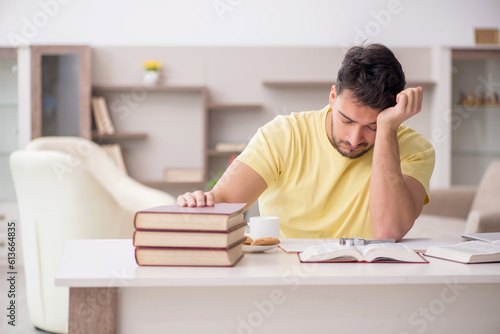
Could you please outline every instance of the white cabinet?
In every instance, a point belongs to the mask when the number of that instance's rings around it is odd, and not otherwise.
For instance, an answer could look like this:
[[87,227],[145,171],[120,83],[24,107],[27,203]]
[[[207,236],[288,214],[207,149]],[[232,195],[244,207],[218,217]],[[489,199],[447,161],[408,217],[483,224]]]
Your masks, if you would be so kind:
[[30,47],[31,67],[31,125],[32,131],[31,138],[36,138],[42,136],[74,136],[91,137],[90,126],[90,47],[74,45],[38,45]]
[[495,50],[455,50],[451,53],[453,57],[451,129],[452,133],[452,185],[477,185],[485,169],[492,160],[500,159],[500,103],[499,99],[500,93],[500,49]]

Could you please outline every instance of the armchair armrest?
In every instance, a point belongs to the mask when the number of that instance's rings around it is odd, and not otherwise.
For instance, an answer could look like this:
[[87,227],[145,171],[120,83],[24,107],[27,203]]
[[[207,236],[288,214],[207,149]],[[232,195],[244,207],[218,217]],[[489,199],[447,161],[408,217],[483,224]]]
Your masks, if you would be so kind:
[[176,202],[176,198],[169,194],[153,188],[148,187],[140,183],[129,177],[123,177],[116,185],[116,186],[113,190],[115,193],[115,197],[122,207],[134,213],[137,211],[160,205],[174,205]]
[[479,233],[496,232],[500,232],[500,209],[494,209],[496,210],[471,211],[468,216],[465,228],[465,233]]
[[424,206],[422,214],[442,216],[460,218],[465,220],[469,214],[476,191],[476,188],[463,186],[454,186],[454,187],[443,189],[437,189],[431,190],[429,196],[430,200],[428,204]]

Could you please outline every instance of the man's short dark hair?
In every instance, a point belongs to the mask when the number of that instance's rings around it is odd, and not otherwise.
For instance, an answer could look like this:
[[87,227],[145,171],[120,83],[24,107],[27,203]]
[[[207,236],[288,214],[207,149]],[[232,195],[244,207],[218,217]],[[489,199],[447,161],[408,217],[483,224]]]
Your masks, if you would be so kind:
[[380,111],[393,106],[396,104],[396,95],[404,89],[406,84],[403,70],[401,65],[394,55],[393,52],[383,45],[379,44],[372,44],[365,46],[357,46],[353,47],[346,53],[337,77],[337,94],[339,95],[345,90],[349,90],[354,98],[361,104]]

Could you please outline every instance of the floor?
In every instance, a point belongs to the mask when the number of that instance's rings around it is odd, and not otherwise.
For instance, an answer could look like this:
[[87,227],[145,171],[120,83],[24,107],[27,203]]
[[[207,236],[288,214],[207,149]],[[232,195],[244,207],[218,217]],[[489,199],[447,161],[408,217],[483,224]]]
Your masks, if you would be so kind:
[[[18,267],[15,275],[8,274],[10,271],[7,266],[0,266],[0,272],[2,276],[0,280],[0,309],[2,310],[0,313],[0,333],[5,334],[45,334],[46,332],[35,328],[32,324],[29,318],[26,300],[26,292],[24,271],[22,267]],[[5,310],[10,306],[11,301],[15,301],[15,326],[9,325],[8,310]],[[15,296],[9,297],[9,291],[11,286],[8,280],[11,276],[15,276]]]

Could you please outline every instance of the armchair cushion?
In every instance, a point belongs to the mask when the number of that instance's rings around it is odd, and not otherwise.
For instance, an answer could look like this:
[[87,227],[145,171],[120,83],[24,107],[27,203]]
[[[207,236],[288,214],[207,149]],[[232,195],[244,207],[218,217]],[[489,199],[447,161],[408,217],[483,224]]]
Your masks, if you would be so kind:
[[[499,209],[500,201],[500,160],[496,160],[489,165],[482,178],[478,188],[477,193],[472,204],[471,210],[478,211],[482,210],[486,210]],[[500,230],[500,224],[499,226],[499,232]]]
[[423,209],[422,214],[427,215],[432,215],[459,218],[464,220],[466,219],[472,205],[476,191],[476,187],[458,186],[445,189],[432,189],[430,192],[430,201]]
[[405,236],[405,238],[444,238],[455,237],[459,238],[463,234],[467,220],[461,218],[422,214],[415,222],[412,228]]
[[470,212],[465,226],[465,233],[475,233],[500,232],[500,207],[499,209],[487,210],[478,211],[474,210]]
[[431,190],[430,195],[430,203],[423,208],[422,215],[416,221],[412,228],[405,237],[459,237],[464,233],[500,232],[500,160],[493,160],[489,165],[483,176],[477,189],[469,187],[459,186],[455,186],[448,189],[443,189]]

